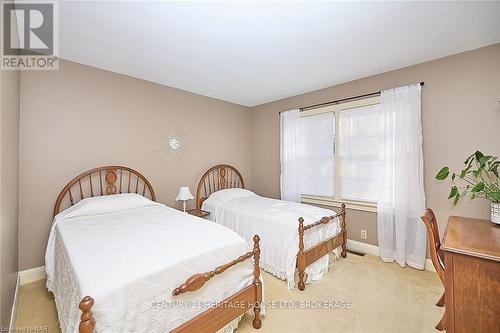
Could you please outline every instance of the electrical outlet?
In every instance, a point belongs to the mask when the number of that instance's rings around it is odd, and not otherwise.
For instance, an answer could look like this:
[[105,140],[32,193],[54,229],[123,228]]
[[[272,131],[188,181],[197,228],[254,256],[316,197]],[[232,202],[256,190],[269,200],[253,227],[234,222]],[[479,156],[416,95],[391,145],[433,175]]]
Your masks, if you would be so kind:
[[360,234],[361,239],[367,239],[367,231],[363,229],[361,229],[361,236]]

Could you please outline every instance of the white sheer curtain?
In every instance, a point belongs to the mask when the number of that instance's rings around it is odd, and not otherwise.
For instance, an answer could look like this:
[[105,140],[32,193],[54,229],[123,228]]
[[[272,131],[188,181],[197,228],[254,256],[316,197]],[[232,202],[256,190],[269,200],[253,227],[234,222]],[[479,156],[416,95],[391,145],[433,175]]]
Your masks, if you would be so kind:
[[281,112],[280,117],[280,149],[281,171],[280,183],[281,191],[281,199],[289,201],[300,202],[301,193],[300,186],[300,177],[299,142],[300,129],[299,116],[299,109],[295,109],[289,111]]
[[420,218],[425,208],[425,199],[423,175],[423,160],[422,141],[420,85],[416,84],[382,91],[379,110],[383,135],[383,144],[381,173],[382,177],[377,210],[378,237],[380,257],[387,262],[397,261],[402,268],[407,264],[412,267],[419,269],[424,269],[426,250],[426,237],[425,228]]

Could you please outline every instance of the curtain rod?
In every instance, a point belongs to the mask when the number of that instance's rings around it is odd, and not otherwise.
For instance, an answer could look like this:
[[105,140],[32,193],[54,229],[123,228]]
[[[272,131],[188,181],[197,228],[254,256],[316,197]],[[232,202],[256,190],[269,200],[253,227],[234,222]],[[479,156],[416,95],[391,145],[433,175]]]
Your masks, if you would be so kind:
[[[367,97],[380,95],[381,91],[370,93],[369,93],[361,95],[350,97],[332,101],[320,103],[312,105],[299,108],[300,111],[303,111],[317,108],[330,105],[335,105],[344,102],[352,100],[354,100]],[[424,86],[424,81],[420,82],[420,86]],[[280,115],[283,112],[279,112]]]

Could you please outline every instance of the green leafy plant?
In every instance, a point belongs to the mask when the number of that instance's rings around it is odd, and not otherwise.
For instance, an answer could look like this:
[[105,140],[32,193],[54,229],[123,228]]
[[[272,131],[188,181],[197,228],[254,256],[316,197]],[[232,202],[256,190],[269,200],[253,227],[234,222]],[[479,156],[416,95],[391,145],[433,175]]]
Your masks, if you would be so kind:
[[[460,173],[452,173],[451,180],[453,185],[449,194],[449,199],[453,199],[455,205],[459,202],[460,198],[468,196],[472,199],[477,198],[481,198],[489,200],[496,203],[500,203],[500,188],[499,167],[500,161],[495,156],[486,156],[477,150],[464,161],[465,166]],[[449,176],[450,172],[449,167],[445,166],[436,174],[436,179],[440,180],[444,180]]]

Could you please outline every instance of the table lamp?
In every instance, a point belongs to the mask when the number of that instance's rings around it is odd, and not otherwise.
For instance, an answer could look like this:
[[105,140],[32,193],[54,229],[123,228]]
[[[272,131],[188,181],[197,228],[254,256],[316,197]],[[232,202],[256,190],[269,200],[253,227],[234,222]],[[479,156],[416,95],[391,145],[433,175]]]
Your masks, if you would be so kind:
[[186,212],[186,201],[189,200],[194,199],[193,195],[192,194],[187,186],[181,186],[179,189],[179,191],[177,197],[174,199],[177,201],[182,200],[183,202],[183,211]]

